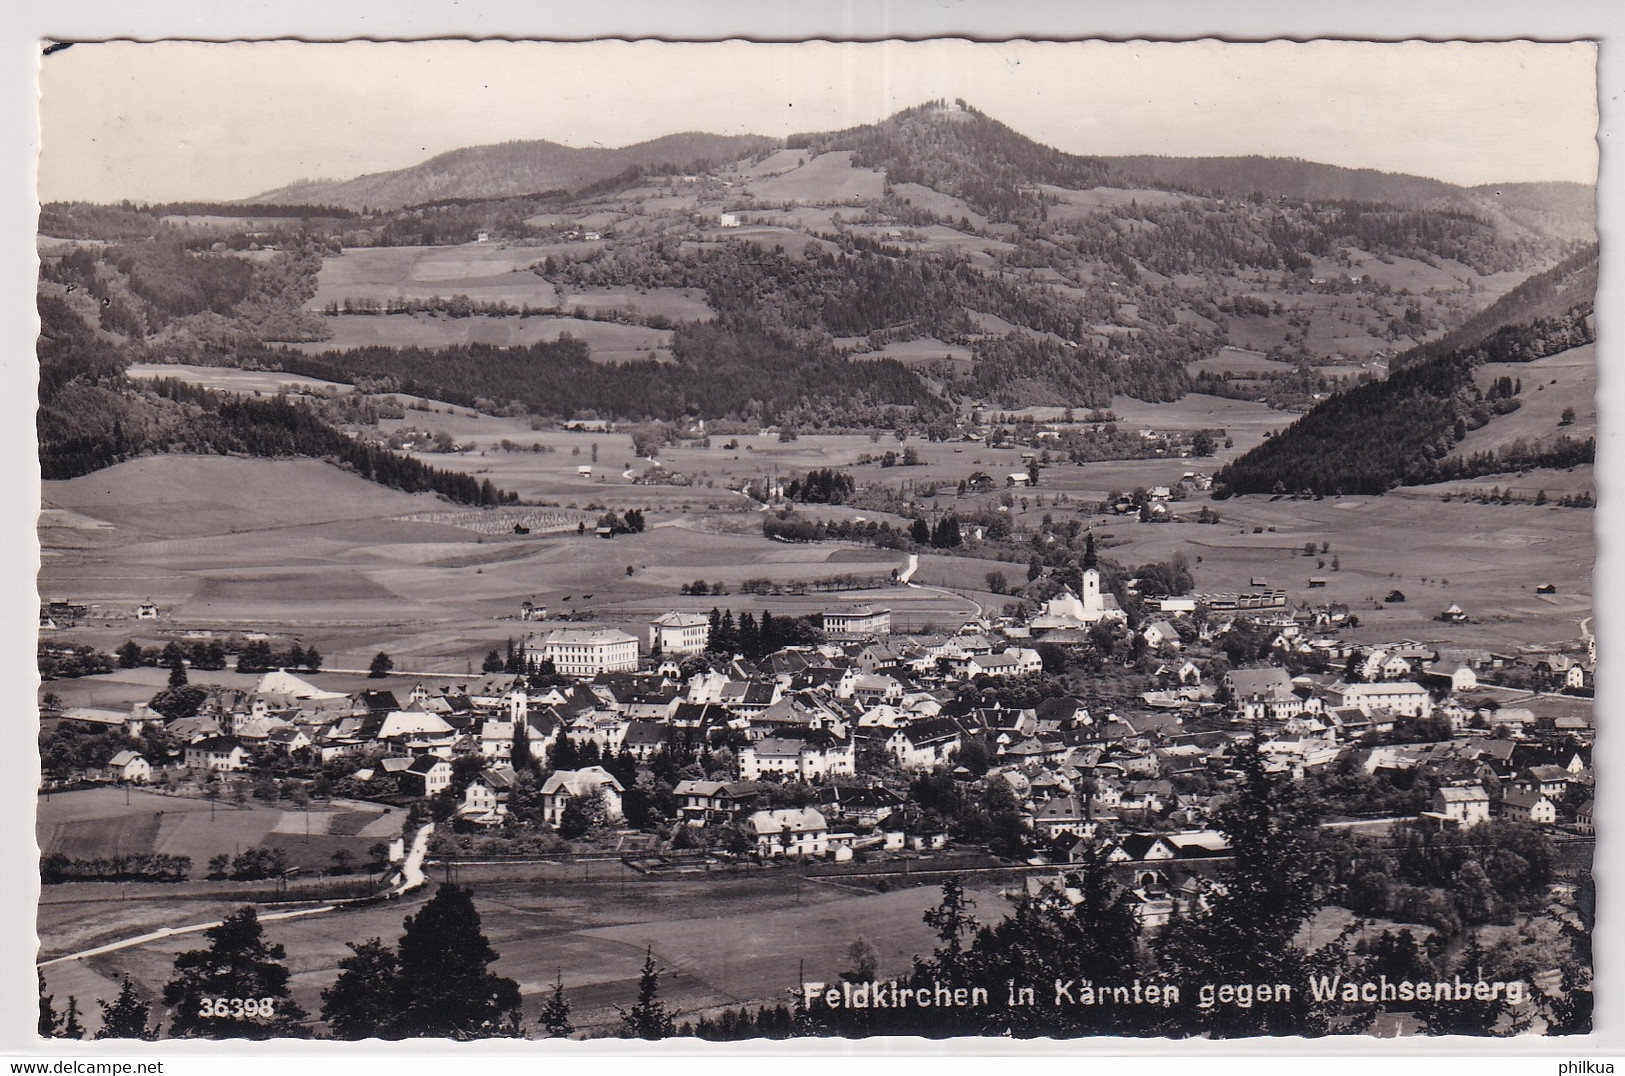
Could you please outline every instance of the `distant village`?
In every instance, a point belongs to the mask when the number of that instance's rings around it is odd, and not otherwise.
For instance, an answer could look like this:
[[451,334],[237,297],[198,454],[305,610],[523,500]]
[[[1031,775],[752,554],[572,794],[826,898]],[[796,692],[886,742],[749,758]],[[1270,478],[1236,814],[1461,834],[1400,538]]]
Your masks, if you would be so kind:
[[[666,835],[661,846],[765,863],[950,849],[965,831],[940,803],[920,802],[923,774],[965,789],[996,790],[1020,813],[999,852],[1033,863],[1065,864],[1097,846],[1122,867],[1151,864],[1135,891],[1149,926],[1163,921],[1180,900],[1200,900],[1202,871],[1170,874],[1167,867],[1224,857],[1228,845],[1212,824],[1238,740],[1255,737],[1271,769],[1302,779],[1350,773],[1389,793],[1408,790],[1415,809],[1402,817],[1458,828],[1497,818],[1582,836],[1592,833],[1590,703],[1560,693],[1589,693],[1595,653],[1501,654],[1400,641],[1384,646],[1344,644],[1345,606],[1291,605],[1280,591],[1154,599],[1135,630],[1092,564],[1029,619],[971,620],[947,635],[893,635],[890,609],[856,602],[822,614],[823,642],[777,650],[755,661],[713,650],[714,617],[671,611],[649,622],[645,639],[614,628],[563,626],[532,632],[513,655],[519,668],[452,685],[417,683],[408,691],[325,692],[286,668],[267,672],[252,691],[208,687],[192,715],[167,719],[143,702],[129,712],[70,707],[44,716],[59,729],[137,738],[99,764],[46,775],[49,786],[104,781],[189,788],[265,777],[411,807],[444,824],[436,848],[452,853],[459,837],[496,840],[539,831],[624,849],[628,835]],[[1152,658],[1151,689],[1125,697],[1035,696],[1030,686],[1045,683],[1044,651],[1079,644],[1096,631],[1137,634],[1135,647]],[[1327,803],[1327,825],[1383,827],[1399,818],[1372,803]],[[1221,645],[1242,629],[1263,640],[1264,661],[1230,667]],[[1480,683],[1516,666],[1539,690],[1486,691]],[[519,615],[542,629],[546,611],[527,602]],[[1293,673],[1303,660],[1341,672]]]

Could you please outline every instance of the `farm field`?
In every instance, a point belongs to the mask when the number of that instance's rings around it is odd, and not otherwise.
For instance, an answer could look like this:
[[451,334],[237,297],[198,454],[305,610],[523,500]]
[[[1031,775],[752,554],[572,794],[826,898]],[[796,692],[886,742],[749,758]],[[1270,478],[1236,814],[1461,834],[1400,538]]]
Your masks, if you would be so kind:
[[330,867],[333,853],[342,848],[351,852],[357,862],[365,861],[369,847],[381,840],[387,842],[400,834],[403,815],[365,804],[366,809],[313,807],[308,811],[257,804],[243,808],[224,800],[211,806],[207,801],[134,791],[106,788],[56,793],[39,799],[35,834],[42,854],[60,853],[75,858],[98,858],[118,855],[155,854],[191,857],[193,878],[203,878],[210,857],[223,852],[231,854],[254,847],[279,847],[293,864],[309,871]]
[[345,299],[423,299],[464,295],[477,301],[548,307],[556,305],[557,297],[552,285],[529,269],[547,256],[546,248],[497,244],[465,244],[457,246],[348,248],[341,256],[324,259],[314,295],[305,306],[318,312],[331,303],[342,304]]
[[127,369],[127,376],[137,380],[173,378],[214,390],[248,394],[274,394],[284,389],[306,392],[351,392],[354,388],[351,384],[274,371],[249,370],[230,367],[213,367],[184,364],[146,364],[131,364]]
[[761,178],[751,178],[745,189],[749,195],[767,202],[786,202],[801,201],[823,203],[877,199],[881,197],[886,178],[883,170],[857,167],[852,164],[850,151],[837,151],[811,156],[799,154],[788,170]]
[[[903,974],[915,953],[928,953],[935,942],[920,916],[941,898],[934,884],[871,895],[777,871],[751,876],[698,876],[676,879],[651,879],[616,865],[600,864],[584,879],[579,867],[501,868],[471,877],[484,931],[501,957],[492,969],[521,983],[526,1023],[534,1027],[556,975],[563,979],[578,1027],[608,1030],[618,1024],[618,1010],[633,1001],[646,947],[662,967],[661,998],[680,1020],[721,1006],[786,1002],[801,970],[809,980],[831,980],[845,964],[845,949],[860,932],[880,946],[881,974]],[[321,1009],[320,992],[336,978],[338,961],[350,953],[345,943],[376,936],[391,944],[400,937],[402,920],[424,900],[421,893],[400,903],[265,922],[266,937],[287,947],[293,997],[314,1015]],[[174,955],[201,945],[201,935],[184,935],[92,958],[46,967],[47,989],[61,997],[74,992],[82,1008],[97,1012],[93,1002],[111,998],[127,973],[144,996],[154,998],[171,975]],[[159,899],[142,904],[173,908],[172,923],[206,922],[228,910],[216,902]],[[1005,905],[995,892],[972,889],[971,894],[990,915]]]

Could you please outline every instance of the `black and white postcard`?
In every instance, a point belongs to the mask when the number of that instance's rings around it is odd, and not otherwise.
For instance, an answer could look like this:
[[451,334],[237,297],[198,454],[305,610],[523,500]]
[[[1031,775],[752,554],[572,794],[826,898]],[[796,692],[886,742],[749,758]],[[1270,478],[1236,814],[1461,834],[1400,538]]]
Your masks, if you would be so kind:
[[1489,1037],[1585,1035],[1593,1029],[1596,370],[1598,51],[1593,41],[969,41],[89,41],[40,47],[38,199],[38,1035],[55,1039],[591,1039]]

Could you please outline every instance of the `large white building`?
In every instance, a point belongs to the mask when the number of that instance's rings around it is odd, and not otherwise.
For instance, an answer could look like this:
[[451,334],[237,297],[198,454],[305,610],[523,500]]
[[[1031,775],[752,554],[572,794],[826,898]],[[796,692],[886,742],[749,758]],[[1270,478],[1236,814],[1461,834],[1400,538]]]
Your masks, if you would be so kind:
[[1431,695],[1427,690],[1414,682],[1366,683],[1351,684],[1339,682],[1328,688],[1329,699],[1335,706],[1365,710],[1386,709],[1400,716],[1425,719],[1431,717],[1433,708]]
[[683,654],[699,654],[705,651],[709,641],[709,618],[705,614],[673,611],[665,614],[651,621],[649,631],[650,650],[657,650],[666,655]]
[[877,609],[866,605],[857,605],[846,609],[827,611],[821,614],[822,628],[827,634],[841,636],[856,636],[889,635],[891,628],[891,610],[884,608]]
[[639,665],[638,638],[618,629],[559,629],[550,633],[540,641],[527,641],[526,658],[529,663],[551,662],[558,674],[566,676],[591,677],[607,672],[635,672]]

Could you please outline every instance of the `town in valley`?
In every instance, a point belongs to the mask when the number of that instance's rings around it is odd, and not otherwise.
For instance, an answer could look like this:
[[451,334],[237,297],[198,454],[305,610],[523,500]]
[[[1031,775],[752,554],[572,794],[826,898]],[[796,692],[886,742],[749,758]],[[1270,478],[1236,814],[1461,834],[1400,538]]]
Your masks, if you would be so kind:
[[42,1036],[152,1038],[1026,1036],[1577,1034],[1590,1029],[1596,639],[1592,632],[1596,239],[1591,187],[1553,182],[1480,187],[1268,158],[1085,157],[1053,149],[965,101],[933,100],[860,128],[780,139],[676,134],[606,159],[546,143],[475,147],[419,167],[216,203],[47,202],[40,219],[39,974]]

